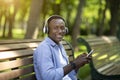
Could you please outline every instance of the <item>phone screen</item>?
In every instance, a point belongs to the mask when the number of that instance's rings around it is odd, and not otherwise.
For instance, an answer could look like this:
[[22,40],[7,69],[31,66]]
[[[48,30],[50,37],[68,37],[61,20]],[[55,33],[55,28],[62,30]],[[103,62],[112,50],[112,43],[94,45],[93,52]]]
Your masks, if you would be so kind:
[[88,57],[95,51],[93,49],[88,53],[87,57]]

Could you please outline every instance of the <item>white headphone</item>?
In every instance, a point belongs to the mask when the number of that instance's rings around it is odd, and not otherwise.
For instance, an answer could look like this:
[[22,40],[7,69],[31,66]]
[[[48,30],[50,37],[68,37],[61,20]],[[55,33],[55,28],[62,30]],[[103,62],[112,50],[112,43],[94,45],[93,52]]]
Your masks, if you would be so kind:
[[48,35],[48,23],[47,25],[48,21],[48,19],[44,24],[43,29],[43,33],[47,33]]
[[[61,16],[57,15],[52,15],[54,16],[50,16],[45,23],[43,27],[43,33],[47,33],[47,35],[49,31],[48,28],[48,21],[51,21],[53,19],[62,19],[65,23],[65,21]],[[66,26],[65,28],[65,34],[69,33],[68,32],[68,28]]]

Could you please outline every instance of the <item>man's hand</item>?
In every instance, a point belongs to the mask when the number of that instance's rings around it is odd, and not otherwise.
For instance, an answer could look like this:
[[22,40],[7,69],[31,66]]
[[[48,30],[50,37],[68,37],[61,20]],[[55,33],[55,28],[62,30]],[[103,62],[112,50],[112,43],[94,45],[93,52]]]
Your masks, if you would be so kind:
[[87,57],[87,55],[88,54],[84,53],[83,54],[78,56],[78,57],[72,62],[76,64],[76,69],[74,70],[78,70],[78,69],[91,61],[91,56]]

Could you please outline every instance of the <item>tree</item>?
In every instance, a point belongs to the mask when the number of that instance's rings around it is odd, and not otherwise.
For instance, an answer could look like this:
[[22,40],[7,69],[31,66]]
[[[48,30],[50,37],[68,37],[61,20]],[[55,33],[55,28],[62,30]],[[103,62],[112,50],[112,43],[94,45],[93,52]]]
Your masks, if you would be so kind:
[[97,36],[102,36],[104,34],[104,30],[105,28],[104,23],[106,18],[105,14],[108,6],[108,3],[105,4],[104,6],[105,6],[103,10],[102,7],[103,7],[102,0],[100,0],[99,4],[100,2],[100,6],[98,11],[98,15],[99,19],[98,17],[98,22],[97,33],[96,31]]
[[64,9],[62,8],[61,12],[67,12],[65,13],[66,15],[66,26],[68,27],[69,31],[69,33],[67,34],[72,35],[72,26],[74,19],[73,21],[72,14],[73,10],[76,9],[76,5],[74,0],[62,0],[62,4],[63,2],[62,7],[64,6],[65,8]]
[[17,12],[18,8],[19,1],[18,0],[14,0],[13,7],[14,5],[14,12],[10,12],[10,8],[9,10],[9,14],[8,21],[9,25],[7,37],[10,38],[14,37],[13,36],[12,30],[14,26],[15,20],[15,16]]
[[29,18],[27,25],[27,30],[25,35],[25,39],[28,39],[37,38],[38,33],[37,29],[38,31],[38,23],[40,15],[42,8],[43,0],[32,0],[31,5],[30,13]]
[[[18,0],[13,0],[15,1],[12,1],[8,2],[10,1],[6,2],[8,1],[3,1],[2,4],[4,4],[0,7],[2,7],[1,10],[2,8],[1,13],[3,14],[0,16],[5,18],[1,20],[4,20],[3,28],[2,37],[5,38],[3,37],[12,38],[13,37],[12,30],[14,26],[15,20],[15,16],[17,11],[18,5],[19,4]],[[7,34],[6,35],[6,33],[7,33]]]
[[110,33],[111,35],[115,35],[117,30],[118,22],[118,17],[119,19],[118,15],[119,17],[119,12],[120,0],[106,0],[107,3],[109,3],[109,7],[111,16],[110,23]]
[[79,31],[80,33],[80,28],[79,27],[81,23],[81,20],[82,10],[85,4],[86,0],[79,0],[78,8],[77,9],[77,13],[76,17],[74,21],[73,27],[72,31],[73,29],[72,34],[72,45],[75,49],[77,45],[77,41],[76,40],[79,35],[80,35]]

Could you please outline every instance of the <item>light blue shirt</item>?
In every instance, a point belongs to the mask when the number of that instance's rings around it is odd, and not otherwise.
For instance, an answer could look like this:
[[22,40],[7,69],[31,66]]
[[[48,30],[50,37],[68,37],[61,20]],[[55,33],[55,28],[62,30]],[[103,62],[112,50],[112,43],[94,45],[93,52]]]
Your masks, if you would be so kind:
[[57,44],[52,40],[48,37],[42,42],[41,42],[34,52],[33,56],[34,64],[34,68],[37,80],[77,80],[76,75],[76,73],[73,69],[68,75],[64,76],[64,72],[63,67],[68,64],[68,59],[66,53],[62,44],[57,45],[59,44]]

